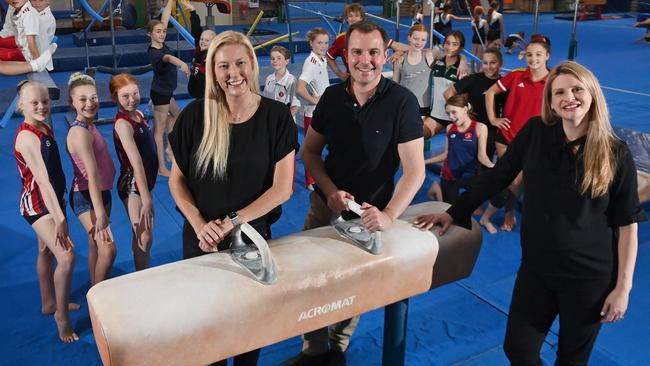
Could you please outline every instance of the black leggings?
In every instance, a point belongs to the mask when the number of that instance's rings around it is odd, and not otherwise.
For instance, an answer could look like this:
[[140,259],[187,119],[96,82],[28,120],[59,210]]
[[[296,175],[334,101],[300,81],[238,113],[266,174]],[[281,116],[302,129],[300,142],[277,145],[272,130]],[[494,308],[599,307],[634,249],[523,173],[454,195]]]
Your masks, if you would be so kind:
[[587,365],[595,341],[601,326],[600,311],[609,292],[613,289],[615,282],[613,278],[578,279],[555,276],[543,276],[521,268],[517,276],[512,296],[504,345],[504,350],[512,366],[542,365],[539,353],[545,338],[555,318],[559,315],[560,325],[556,365]]

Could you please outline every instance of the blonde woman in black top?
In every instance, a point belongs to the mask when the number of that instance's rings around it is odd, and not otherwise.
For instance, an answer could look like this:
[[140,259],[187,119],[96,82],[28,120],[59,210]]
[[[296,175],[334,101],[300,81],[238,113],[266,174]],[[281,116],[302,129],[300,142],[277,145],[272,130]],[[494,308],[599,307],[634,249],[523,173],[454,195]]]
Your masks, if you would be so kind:
[[607,104],[597,80],[591,72],[579,64],[567,60],[551,72],[544,90],[542,116],[532,118],[515,138],[507,151],[492,170],[479,176],[475,185],[444,213],[417,217],[415,224],[423,230],[439,224],[441,236],[452,223],[469,228],[471,213],[480,203],[507,186],[522,169],[524,174],[524,198],[521,233],[522,257],[510,307],[504,350],[513,365],[540,365],[539,350],[553,321],[559,314],[560,328],[556,365],[586,365],[601,325],[623,319],[628,305],[638,245],[637,223],[647,218],[639,206],[635,165],[627,145],[615,136],[610,125]]
[[[271,238],[270,225],[274,219],[271,211],[290,198],[292,192],[295,152],[298,148],[296,127],[289,109],[285,104],[259,96],[259,68],[252,45],[246,36],[238,32],[224,31],[213,40],[208,49],[206,71],[206,98],[192,102],[182,111],[169,138],[174,156],[169,182],[171,194],[185,219],[183,230],[183,258],[189,258],[229,248],[230,232],[237,223],[250,223],[266,239]],[[259,349],[235,357],[235,365],[256,365]],[[226,365],[224,360],[215,365]]]

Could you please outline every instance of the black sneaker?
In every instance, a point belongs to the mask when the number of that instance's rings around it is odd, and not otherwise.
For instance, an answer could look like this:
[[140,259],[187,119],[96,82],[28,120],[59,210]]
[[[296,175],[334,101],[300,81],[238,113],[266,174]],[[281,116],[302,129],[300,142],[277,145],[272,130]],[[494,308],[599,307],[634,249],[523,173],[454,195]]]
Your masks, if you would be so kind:
[[282,363],[281,362],[281,366],[326,366],[329,359],[329,352],[321,355],[308,355],[302,352],[300,354]]
[[327,366],[346,366],[347,364],[345,353],[340,351],[330,350],[328,354]]

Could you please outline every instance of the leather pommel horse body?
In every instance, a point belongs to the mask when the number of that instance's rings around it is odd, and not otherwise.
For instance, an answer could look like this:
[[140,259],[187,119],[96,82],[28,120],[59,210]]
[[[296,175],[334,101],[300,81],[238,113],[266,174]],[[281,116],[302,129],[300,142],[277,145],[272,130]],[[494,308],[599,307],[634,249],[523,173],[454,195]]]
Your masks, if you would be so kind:
[[258,282],[245,270],[234,262],[228,252],[216,253],[168,264],[104,281],[92,287],[87,295],[94,335],[103,365],[204,365],[277,342],[340,321],[429,290],[440,285],[466,277],[470,274],[480,250],[481,233],[476,224],[472,231],[455,227],[439,240],[430,232],[419,231],[410,224],[417,214],[445,210],[446,204],[430,202],[409,207],[403,217],[409,221],[397,220],[391,229],[382,233],[383,249],[381,254],[373,255],[354,245],[330,226],[302,232],[268,241],[277,270],[277,280],[269,286]]

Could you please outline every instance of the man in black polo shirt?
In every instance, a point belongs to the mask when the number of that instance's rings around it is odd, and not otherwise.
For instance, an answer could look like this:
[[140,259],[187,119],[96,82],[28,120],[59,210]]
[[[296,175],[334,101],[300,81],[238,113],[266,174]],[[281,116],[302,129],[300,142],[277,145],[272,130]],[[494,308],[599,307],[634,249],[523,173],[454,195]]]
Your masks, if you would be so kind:
[[[346,82],[331,86],[324,92],[314,112],[311,126],[307,131],[301,156],[306,169],[310,171],[316,182],[315,189],[310,198],[310,209],[305,220],[304,228],[309,229],[330,224],[332,212],[347,211],[346,198],[362,204],[363,213],[361,217],[365,227],[371,232],[388,230],[394,221],[409,204],[424,181],[423,140],[423,129],[417,100],[411,92],[380,74],[386,61],[388,37],[383,29],[374,23],[362,21],[351,25],[347,32],[347,58],[351,76]],[[356,317],[306,334],[303,352],[298,356],[288,361],[284,365],[346,365],[344,352],[360,318]],[[401,162],[403,174],[395,186],[394,179]],[[328,147],[328,154],[324,161],[321,156],[324,146]]]

